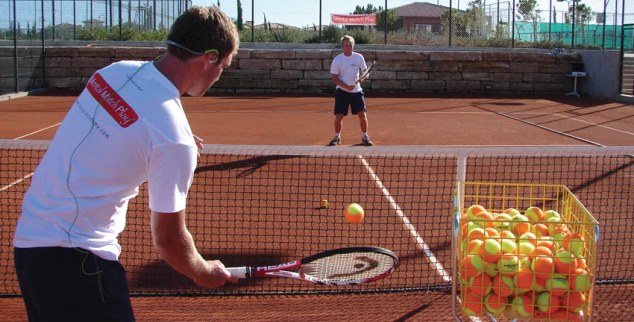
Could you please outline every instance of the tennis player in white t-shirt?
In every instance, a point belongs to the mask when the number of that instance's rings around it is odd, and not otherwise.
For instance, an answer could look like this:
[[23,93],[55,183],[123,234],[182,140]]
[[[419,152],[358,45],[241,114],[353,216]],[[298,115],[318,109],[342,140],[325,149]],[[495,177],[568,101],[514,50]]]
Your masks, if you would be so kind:
[[341,143],[341,134],[343,117],[347,115],[349,110],[353,114],[358,116],[362,133],[361,140],[362,144],[369,146],[374,145],[368,134],[368,122],[366,113],[367,109],[365,104],[364,93],[359,80],[360,71],[364,71],[368,68],[364,58],[361,54],[353,51],[355,42],[354,37],[346,35],[340,40],[344,51],[335,57],[331,64],[330,70],[332,82],[336,85],[335,94],[335,103],[334,110],[335,118],[334,125],[335,135],[331,140],[328,145],[335,146]]
[[152,62],[122,61],[96,71],[65,117],[32,179],[31,185],[25,195],[14,239],[16,270],[30,321],[134,321],[124,267],[117,261],[121,251],[117,238],[125,226],[128,201],[136,196],[142,183],[148,182],[151,227],[154,244],[161,258],[177,271],[188,277],[201,287],[216,288],[235,280],[219,260],[205,260],[198,252],[186,224],[186,197],[192,181],[202,141],[193,134],[180,101],[181,95],[201,96],[218,80],[223,70],[230,65],[239,45],[238,33],[231,19],[215,7],[191,7],[175,21],[168,36],[167,54]]

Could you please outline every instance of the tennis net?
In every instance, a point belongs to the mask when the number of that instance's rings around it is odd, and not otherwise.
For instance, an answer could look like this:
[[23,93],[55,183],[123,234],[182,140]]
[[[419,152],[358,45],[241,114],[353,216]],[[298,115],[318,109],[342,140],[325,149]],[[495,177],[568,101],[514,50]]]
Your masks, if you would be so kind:
[[[399,255],[401,265],[390,277],[369,284],[346,286],[329,286],[313,285],[302,281],[276,278],[249,280],[217,290],[201,289],[171,269],[159,259],[152,245],[146,188],[142,187],[139,196],[130,202],[126,229],[119,239],[123,249],[120,260],[126,268],[132,293],[142,295],[278,294],[385,292],[451,290],[451,255],[453,195],[458,181],[557,184],[566,185],[598,220],[601,231],[597,252],[598,284],[634,283],[634,254],[620,250],[632,248],[634,236],[630,227],[634,217],[634,147],[530,147],[496,148],[448,147],[311,147],[206,145],[200,156],[194,181],[188,199],[188,225],[203,257],[221,259],[228,266],[253,266],[272,265],[307,256],[319,251],[348,246],[377,246],[391,249]],[[20,295],[13,265],[12,244],[13,232],[21,207],[21,199],[29,184],[31,176],[48,145],[48,141],[26,141],[0,140],[0,246],[0,296]],[[360,225],[344,222],[343,208],[352,201],[364,206],[366,217]],[[321,208],[321,199],[329,200],[329,208]]]

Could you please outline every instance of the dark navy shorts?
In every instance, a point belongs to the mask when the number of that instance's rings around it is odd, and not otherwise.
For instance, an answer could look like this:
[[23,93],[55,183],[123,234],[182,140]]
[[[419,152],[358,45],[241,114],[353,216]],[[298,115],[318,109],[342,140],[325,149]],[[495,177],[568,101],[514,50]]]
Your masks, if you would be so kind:
[[124,268],[119,262],[106,260],[82,249],[55,247],[41,247],[37,248],[14,248],[14,256],[16,271],[26,308],[29,322],[38,321],[131,321],[135,320],[130,300],[128,285]]
[[350,93],[338,88],[337,88],[335,92],[335,102],[334,113],[335,115],[340,114],[347,115],[350,107],[352,114],[356,114],[359,112],[365,112],[367,111],[364,99],[364,94],[362,91],[357,93]]

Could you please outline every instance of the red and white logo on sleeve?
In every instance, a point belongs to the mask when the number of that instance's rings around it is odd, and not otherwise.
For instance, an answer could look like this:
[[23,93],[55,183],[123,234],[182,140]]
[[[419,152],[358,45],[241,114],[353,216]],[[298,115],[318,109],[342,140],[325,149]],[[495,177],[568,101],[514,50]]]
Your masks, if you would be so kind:
[[96,101],[100,104],[119,125],[124,128],[127,128],[138,120],[138,116],[134,110],[128,104],[125,100],[121,98],[117,92],[105,81],[102,76],[97,73],[95,73],[88,82],[87,85],[88,90]]

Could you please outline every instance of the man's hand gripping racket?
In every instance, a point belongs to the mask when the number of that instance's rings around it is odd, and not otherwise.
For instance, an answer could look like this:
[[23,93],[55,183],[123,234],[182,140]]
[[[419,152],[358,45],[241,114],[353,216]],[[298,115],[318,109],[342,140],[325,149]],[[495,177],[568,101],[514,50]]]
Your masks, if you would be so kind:
[[370,71],[372,70],[375,64],[375,61],[373,61],[369,64],[368,64],[367,68],[362,74],[356,82],[357,83],[359,83],[369,78]]
[[377,280],[386,277],[396,269],[399,263],[398,257],[393,251],[377,247],[348,247],[321,252],[308,257],[283,264],[259,267],[231,267],[226,269],[235,277],[243,278],[260,277],[283,277],[304,280],[313,283],[327,285],[339,285],[358,284]]

